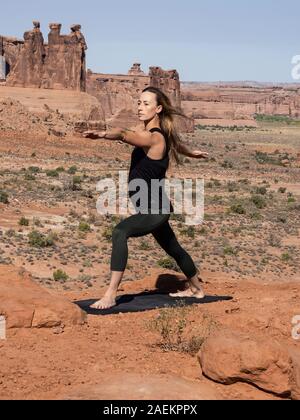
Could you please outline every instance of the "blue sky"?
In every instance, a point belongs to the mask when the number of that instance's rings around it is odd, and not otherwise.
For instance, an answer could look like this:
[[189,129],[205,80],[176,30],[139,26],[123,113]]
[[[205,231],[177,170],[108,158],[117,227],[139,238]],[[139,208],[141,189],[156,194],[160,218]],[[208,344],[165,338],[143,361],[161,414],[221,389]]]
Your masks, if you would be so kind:
[[22,37],[25,30],[31,29],[33,20],[40,20],[43,33],[47,40],[49,22],[59,22],[63,24],[62,33],[69,33],[70,24],[80,23],[88,44],[87,65],[94,71],[106,73],[127,73],[133,62],[141,62],[143,71],[147,72],[150,65],[158,65],[165,69],[178,69],[182,81],[226,81],[253,80],[263,82],[293,82],[291,74],[292,66],[291,61],[293,56],[300,55],[300,0],[294,0],[212,0],[208,1],[196,0],[154,0],[148,1],[126,0],[97,0],[53,0],[49,1],[23,0],[16,0],[1,3],[0,14],[0,34]]

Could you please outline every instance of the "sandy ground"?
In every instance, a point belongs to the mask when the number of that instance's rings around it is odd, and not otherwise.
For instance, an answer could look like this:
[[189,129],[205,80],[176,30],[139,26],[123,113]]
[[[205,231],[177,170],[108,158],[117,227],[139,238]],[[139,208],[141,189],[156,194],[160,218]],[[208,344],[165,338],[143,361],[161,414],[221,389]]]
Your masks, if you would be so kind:
[[[205,336],[200,320],[209,319],[220,328],[228,327],[255,335],[259,332],[297,348],[300,344],[291,338],[291,319],[300,312],[300,237],[299,186],[300,178],[299,159],[299,129],[285,126],[259,127],[239,131],[203,129],[182,137],[194,148],[202,149],[211,155],[207,162],[187,158],[183,167],[170,169],[169,177],[199,177],[205,179],[205,222],[189,229],[181,215],[173,216],[171,223],[181,244],[191,255],[201,270],[207,294],[233,296],[233,301],[191,306],[187,318],[199,329],[198,334]],[[119,216],[102,216],[96,213],[96,183],[105,176],[117,176],[119,170],[129,170],[131,146],[109,141],[95,141],[69,136],[63,139],[39,136],[22,136],[12,132],[0,132],[0,190],[6,193],[8,202],[0,201],[0,262],[28,270],[38,284],[73,301],[100,297],[108,284],[112,229],[120,220]],[[89,315],[87,325],[63,329],[9,330],[7,341],[0,341],[0,398],[19,399],[58,399],[82,385],[96,385],[108,379],[112,373],[125,374],[129,372],[165,375],[170,374],[213,386],[224,399],[274,399],[278,398],[246,384],[220,385],[202,377],[196,355],[163,349],[160,345],[160,333],[148,330],[146,323],[159,315],[159,309],[143,313],[100,316]],[[119,294],[157,288],[157,281],[164,275],[170,288],[184,277],[174,262],[156,244],[152,235],[129,240],[129,260]],[[54,243],[45,249],[30,244],[28,235],[33,229],[44,235],[54,235]],[[53,273],[60,268],[69,276],[56,282],[53,278]]]

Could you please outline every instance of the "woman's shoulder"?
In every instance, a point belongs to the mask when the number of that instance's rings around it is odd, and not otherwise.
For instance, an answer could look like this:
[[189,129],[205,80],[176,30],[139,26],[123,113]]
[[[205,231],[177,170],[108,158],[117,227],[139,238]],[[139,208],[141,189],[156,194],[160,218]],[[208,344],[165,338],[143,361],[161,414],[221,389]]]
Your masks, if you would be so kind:
[[157,131],[162,132],[162,129],[159,127],[154,127],[148,130],[152,132],[153,131]]
[[158,127],[154,127],[149,130],[151,133],[155,132],[159,132],[161,134],[165,137],[164,133],[161,128]]

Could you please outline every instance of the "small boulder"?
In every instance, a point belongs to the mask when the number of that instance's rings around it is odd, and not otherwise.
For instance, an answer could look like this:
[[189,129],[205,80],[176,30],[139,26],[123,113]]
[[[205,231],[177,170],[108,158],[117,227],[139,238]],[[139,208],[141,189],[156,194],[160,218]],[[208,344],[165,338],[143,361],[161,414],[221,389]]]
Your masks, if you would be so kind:
[[198,358],[203,374],[214,381],[226,384],[232,384],[238,382],[246,382],[260,388],[265,391],[281,396],[290,396],[291,392],[293,371],[292,361],[287,348],[270,338],[269,340],[249,336],[235,332],[227,331],[219,332],[211,336],[207,340],[198,354]]
[[53,294],[43,287],[35,283],[27,272],[20,272],[12,266],[6,265],[0,265],[0,315],[5,315],[7,328],[49,328],[63,325],[67,326],[79,324],[84,324],[87,315],[76,305],[64,298]]

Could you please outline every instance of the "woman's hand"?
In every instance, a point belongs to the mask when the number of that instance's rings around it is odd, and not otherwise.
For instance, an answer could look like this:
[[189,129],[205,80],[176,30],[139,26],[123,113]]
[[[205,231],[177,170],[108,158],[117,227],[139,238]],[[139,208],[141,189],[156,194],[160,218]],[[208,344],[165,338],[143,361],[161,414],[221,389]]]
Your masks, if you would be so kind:
[[87,138],[94,139],[105,138],[106,131],[93,131],[89,130],[91,131],[85,131],[83,134],[84,137]]
[[193,156],[191,157],[202,159],[200,158],[207,159],[209,155],[207,152],[203,152],[199,150],[195,150],[192,152]]

